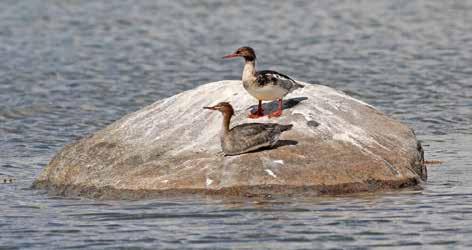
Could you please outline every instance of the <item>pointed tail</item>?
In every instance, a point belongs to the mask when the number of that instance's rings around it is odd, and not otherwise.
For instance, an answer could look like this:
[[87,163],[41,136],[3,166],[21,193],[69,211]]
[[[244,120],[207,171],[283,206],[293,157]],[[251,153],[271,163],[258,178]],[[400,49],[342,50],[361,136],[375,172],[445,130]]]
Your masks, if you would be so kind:
[[303,85],[298,82],[296,82],[297,87],[300,88],[304,88],[304,85]]
[[298,82],[294,80],[293,81],[293,85],[291,89],[292,91],[297,89],[300,88],[304,88],[304,85],[303,85]]
[[279,128],[281,132],[283,132],[289,130],[293,127],[293,124],[290,124],[286,125],[279,125]]

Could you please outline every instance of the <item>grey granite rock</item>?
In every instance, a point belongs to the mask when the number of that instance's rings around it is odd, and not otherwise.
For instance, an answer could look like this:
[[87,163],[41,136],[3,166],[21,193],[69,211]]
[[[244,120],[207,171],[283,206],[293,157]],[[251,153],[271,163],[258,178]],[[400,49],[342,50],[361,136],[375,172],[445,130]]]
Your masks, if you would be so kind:
[[[293,129],[284,133],[278,147],[237,156],[222,156],[219,140],[222,118],[219,112],[210,112],[201,108],[223,101],[229,101],[237,111],[231,125],[255,121],[247,118],[249,107],[255,108],[256,100],[246,93],[239,81],[221,81],[204,85],[157,102],[126,116],[94,134],[66,146],[53,158],[34,183],[34,187],[45,188],[56,194],[102,198],[139,198],[170,194],[174,195],[192,193],[230,195],[306,195],[335,194],[388,189],[414,186],[427,178],[421,146],[416,140],[414,132],[405,125],[385,115],[369,105],[326,86],[306,84],[306,88],[298,89],[285,98],[283,116],[275,119],[261,118],[255,122],[275,122],[283,124],[294,124]],[[276,103],[266,103],[265,112],[275,111]]]

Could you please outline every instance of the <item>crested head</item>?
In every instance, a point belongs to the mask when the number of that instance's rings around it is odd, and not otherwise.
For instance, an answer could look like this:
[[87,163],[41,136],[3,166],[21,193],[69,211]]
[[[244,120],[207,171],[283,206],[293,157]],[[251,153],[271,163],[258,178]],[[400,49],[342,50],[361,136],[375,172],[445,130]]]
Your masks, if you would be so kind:
[[226,102],[220,102],[214,106],[208,107],[204,107],[204,109],[216,110],[221,112],[226,115],[230,115],[230,116],[234,114],[234,110],[230,103]]
[[245,46],[245,47],[238,48],[235,53],[245,58],[246,60],[251,61],[255,60],[256,59],[256,55],[254,50],[250,47]]
[[250,47],[244,46],[246,47],[241,47],[236,50],[233,54],[230,54],[222,58],[227,58],[242,57],[247,61],[255,61],[256,59],[256,55],[254,49],[253,49]]

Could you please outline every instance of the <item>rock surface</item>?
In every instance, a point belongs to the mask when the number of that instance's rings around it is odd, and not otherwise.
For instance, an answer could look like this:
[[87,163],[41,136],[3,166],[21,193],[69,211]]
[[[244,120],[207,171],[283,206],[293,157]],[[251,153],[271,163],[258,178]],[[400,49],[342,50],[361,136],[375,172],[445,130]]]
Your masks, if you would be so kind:
[[[414,186],[426,179],[426,169],[423,159],[423,151],[412,130],[399,122],[388,117],[369,105],[325,86],[308,84],[288,95],[284,102],[284,115],[276,119],[261,118],[255,122],[274,122],[294,125],[293,129],[284,133],[278,147],[237,156],[222,156],[219,140],[222,118],[220,113],[203,110],[203,106],[213,105],[222,101],[229,101],[237,111],[231,125],[254,121],[246,118],[250,107],[255,109],[256,100],[246,93],[239,81],[222,81],[207,84],[160,101],[128,115],[92,135],[66,146],[53,158],[34,183],[35,187],[47,189],[56,194],[102,198],[140,198],[166,194],[196,193],[230,195],[284,195],[301,194],[305,195],[334,194],[387,189]],[[274,102],[264,104],[266,113],[276,109]]]

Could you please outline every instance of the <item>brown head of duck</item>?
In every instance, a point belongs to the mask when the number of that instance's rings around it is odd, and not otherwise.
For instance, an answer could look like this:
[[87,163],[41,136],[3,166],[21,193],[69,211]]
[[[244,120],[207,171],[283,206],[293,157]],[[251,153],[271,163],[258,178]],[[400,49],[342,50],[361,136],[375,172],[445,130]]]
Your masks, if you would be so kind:
[[227,55],[223,57],[225,59],[238,57],[242,57],[247,61],[255,61],[256,59],[256,55],[254,49],[253,49],[250,47],[244,46],[246,47],[241,47],[237,49],[234,53],[230,54]]
[[221,102],[217,104],[216,105],[207,107],[202,107],[205,109],[220,111],[223,115],[224,119],[223,120],[224,131],[227,132],[229,131],[230,122],[231,118],[234,114],[234,110],[232,106],[227,102]]

